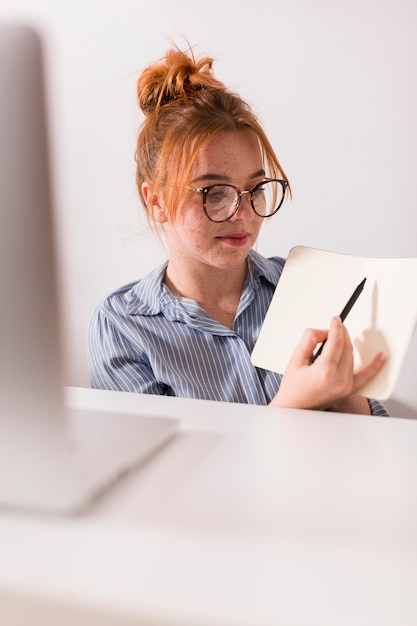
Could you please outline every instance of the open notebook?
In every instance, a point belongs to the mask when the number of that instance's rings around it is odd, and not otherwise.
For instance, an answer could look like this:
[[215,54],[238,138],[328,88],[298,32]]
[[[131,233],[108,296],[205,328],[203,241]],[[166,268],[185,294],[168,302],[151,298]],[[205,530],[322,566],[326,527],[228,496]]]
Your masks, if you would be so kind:
[[19,24],[1,24],[0,29],[0,284],[1,294],[0,327],[0,506],[26,507],[61,512],[78,510],[129,468],[142,462],[174,435],[178,427],[178,421],[172,418],[85,412],[72,413],[65,409],[60,371],[59,325],[53,244],[51,177],[49,165],[43,58],[41,37],[32,28]]
[[355,369],[366,365],[379,350],[385,352],[389,358],[375,378],[358,391],[362,395],[385,401],[392,394],[417,323],[417,258],[364,258],[296,245],[290,252],[260,333],[252,354],[252,362],[257,366],[283,374],[291,357],[306,328],[327,329],[332,317],[340,314],[358,284],[366,278],[364,289],[345,320],[354,348]]

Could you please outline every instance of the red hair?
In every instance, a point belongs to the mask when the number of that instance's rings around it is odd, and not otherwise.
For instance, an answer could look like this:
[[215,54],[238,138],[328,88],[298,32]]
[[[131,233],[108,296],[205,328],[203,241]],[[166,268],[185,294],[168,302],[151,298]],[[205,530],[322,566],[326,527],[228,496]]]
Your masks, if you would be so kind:
[[141,190],[143,181],[151,183],[156,191],[162,191],[166,211],[171,218],[175,217],[176,209],[188,185],[193,162],[202,146],[217,133],[230,130],[251,130],[257,135],[267,177],[287,179],[275,153],[258,120],[248,104],[238,95],[230,91],[212,75],[212,58],[195,59],[191,49],[188,53],[175,49],[170,49],[163,60],[146,68],[140,76],[137,85],[138,100],[145,117],[138,136],[135,157],[137,165],[136,178],[139,193],[149,219],[153,222]]

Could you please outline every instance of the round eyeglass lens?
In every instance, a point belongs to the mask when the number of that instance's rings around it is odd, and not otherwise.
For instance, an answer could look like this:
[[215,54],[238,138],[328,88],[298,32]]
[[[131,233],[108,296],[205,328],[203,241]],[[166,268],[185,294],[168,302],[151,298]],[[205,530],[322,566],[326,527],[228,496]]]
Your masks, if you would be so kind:
[[214,185],[208,192],[205,199],[205,206],[206,212],[209,218],[214,221],[225,221],[234,211],[239,201],[239,197],[237,192],[233,186],[225,185]]
[[[226,184],[219,184],[211,187],[205,196],[205,210],[208,217],[213,221],[221,222],[227,220],[234,214],[239,203],[239,195],[234,186]],[[274,180],[264,181],[255,187],[250,193],[251,206],[258,215],[262,217],[267,217],[274,214],[280,206],[283,200],[285,190],[281,182]],[[249,194],[246,190],[242,195]]]
[[275,213],[283,201],[284,189],[281,183],[274,180],[262,182],[259,186],[256,186],[252,192],[252,205],[256,213],[260,216],[267,217]]

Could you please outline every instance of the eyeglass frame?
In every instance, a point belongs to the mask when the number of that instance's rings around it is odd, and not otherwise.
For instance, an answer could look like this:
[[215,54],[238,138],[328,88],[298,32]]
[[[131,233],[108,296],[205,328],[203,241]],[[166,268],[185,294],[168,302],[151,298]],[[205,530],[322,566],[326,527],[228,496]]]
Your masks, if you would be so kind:
[[[220,223],[228,221],[237,213],[240,207],[243,194],[248,194],[251,207],[257,216],[263,218],[267,218],[276,214],[281,207],[285,199],[285,194],[289,184],[285,179],[265,179],[255,185],[252,190],[241,190],[234,185],[226,183],[217,183],[204,187],[199,187],[197,188],[189,186],[189,190],[197,192],[202,195],[203,209],[208,219],[215,223]],[[206,202],[207,196],[211,189],[212,189],[218,186],[226,186],[232,188],[236,191],[238,197],[238,201],[234,210],[228,217],[223,220],[216,220],[211,218],[208,214],[206,207]],[[283,190],[282,198],[276,209],[268,215],[260,215],[256,210],[254,206],[252,197],[256,190],[266,183],[270,182],[275,182],[280,183]]]

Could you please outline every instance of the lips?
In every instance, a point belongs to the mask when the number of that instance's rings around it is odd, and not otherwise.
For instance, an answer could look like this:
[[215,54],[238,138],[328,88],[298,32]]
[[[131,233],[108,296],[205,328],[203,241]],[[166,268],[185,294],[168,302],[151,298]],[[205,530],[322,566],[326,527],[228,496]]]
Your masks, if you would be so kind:
[[244,246],[248,242],[249,236],[249,232],[237,232],[224,235],[217,237],[221,242],[231,246],[237,247]]

